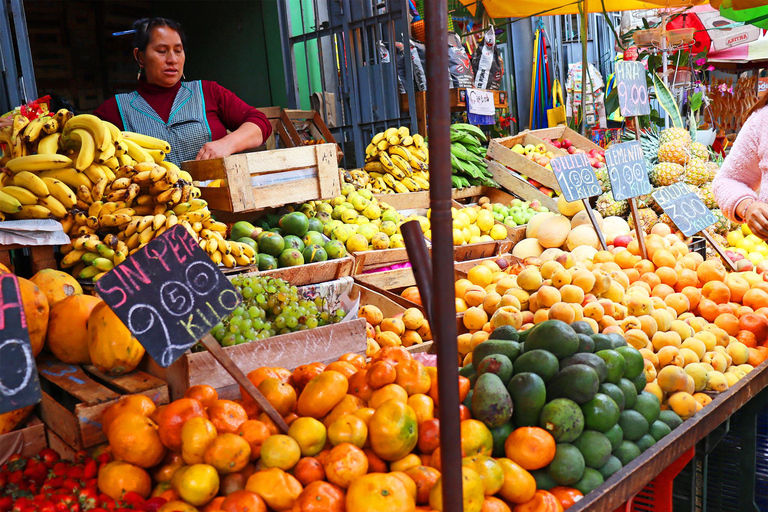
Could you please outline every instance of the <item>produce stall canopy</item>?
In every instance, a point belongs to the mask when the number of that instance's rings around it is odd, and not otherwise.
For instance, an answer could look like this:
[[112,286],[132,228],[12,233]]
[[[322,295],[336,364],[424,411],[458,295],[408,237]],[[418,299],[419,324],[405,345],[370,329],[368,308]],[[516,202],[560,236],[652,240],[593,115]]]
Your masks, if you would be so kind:
[[[548,15],[565,14],[579,14],[579,1],[575,0],[517,0],[513,2],[506,0],[482,0],[483,5],[489,17],[494,18],[502,18],[523,17],[544,14]],[[601,13],[604,9],[609,12],[644,9],[651,9],[673,7],[684,7],[704,3],[705,0],[649,0],[645,1],[631,0],[585,0],[588,12]],[[460,0],[470,11],[473,15],[477,4],[479,0]]]

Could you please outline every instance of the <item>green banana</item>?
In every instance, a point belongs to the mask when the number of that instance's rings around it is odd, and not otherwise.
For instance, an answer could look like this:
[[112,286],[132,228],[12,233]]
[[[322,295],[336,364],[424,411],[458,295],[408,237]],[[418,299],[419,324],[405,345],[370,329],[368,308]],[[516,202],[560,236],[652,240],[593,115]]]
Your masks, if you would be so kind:
[[451,125],[451,129],[467,132],[482,141],[486,143],[487,138],[484,132],[478,127],[470,124],[464,123],[455,123]]

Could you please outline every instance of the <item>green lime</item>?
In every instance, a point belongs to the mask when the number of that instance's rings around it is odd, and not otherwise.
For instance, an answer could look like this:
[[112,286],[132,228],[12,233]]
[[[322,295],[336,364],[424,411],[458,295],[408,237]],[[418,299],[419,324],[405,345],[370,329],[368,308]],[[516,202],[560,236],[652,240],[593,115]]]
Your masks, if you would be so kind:
[[599,470],[604,479],[607,480],[611,476],[622,468],[622,463],[618,458],[613,455],[611,455],[607,463],[602,467]]
[[592,400],[581,405],[581,410],[584,416],[584,424],[587,429],[605,433],[611,429],[618,422],[620,415],[620,410],[614,401],[607,395],[599,393]]
[[624,346],[613,349],[620,354],[621,354],[625,361],[626,365],[624,373],[624,378],[632,380],[644,372],[644,359],[638,350],[633,347],[627,346]]
[[644,391],[637,395],[637,399],[633,409],[641,413],[648,423],[649,425],[654,423],[658,419],[660,412],[660,404],[656,396],[648,392]]
[[624,374],[626,365],[625,361],[619,352],[611,349],[596,351],[596,355],[602,358],[606,363],[608,370],[608,372],[604,382],[614,383],[618,383]]
[[629,441],[623,440],[615,451],[614,449],[613,455],[618,458],[622,465],[625,466],[633,460],[640,455],[641,452],[637,445]]

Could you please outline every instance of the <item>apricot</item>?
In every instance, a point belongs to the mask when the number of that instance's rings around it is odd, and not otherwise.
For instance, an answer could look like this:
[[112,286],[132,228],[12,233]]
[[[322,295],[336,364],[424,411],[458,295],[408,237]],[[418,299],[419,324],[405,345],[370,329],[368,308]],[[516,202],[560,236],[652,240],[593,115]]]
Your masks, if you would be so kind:
[[662,332],[666,332],[670,329],[671,325],[675,318],[675,316],[670,314],[666,309],[659,309],[657,310],[653,310],[650,314],[652,318],[656,321],[658,331]]
[[701,283],[705,284],[711,281],[724,281],[727,272],[721,261],[718,259],[709,259],[700,264],[697,269],[697,275]]
[[469,342],[470,346],[470,350],[474,350],[479,344],[489,339],[490,334],[483,331],[478,331],[470,335],[470,339]]
[[571,305],[567,303],[563,302],[557,302],[549,309],[548,314],[548,319],[553,320],[560,320],[569,324],[575,321],[575,312]]
[[[675,256],[668,250],[664,249],[654,251],[652,258],[652,262],[657,268],[661,267],[665,267],[674,268],[676,261]],[[649,254],[650,257],[650,251]]]
[[547,320],[549,320],[549,308],[542,308],[537,310],[534,314],[533,323],[538,324]]
[[690,363],[699,363],[699,358],[695,352],[690,349],[686,348],[681,348],[679,351],[680,356],[683,357],[683,367],[687,367]]
[[710,371],[708,374],[708,381],[706,389],[710,391],[718,392],[722,392],[726,391],[729,387],[727,380],[722,372],[718,371]]
[[640,329],[649,337],[652,337],[658,330],[658,325],[655,319],[650,315],[642,315],[638,317],[641,325]]
[[541,265],[540,270],[541,277],[544,279],[550,279],[555,272],[559,270],[567,270],[560,263],[554,260],[545,262]]
[[628,309],[628,314],[635,316],[639,316],[643,315],[648,314],[652,311],[652,303],[649,298],[642,297],[632,296],[627,301],[626,305]]
[[464,356],[472,351],[474,347],[469,343],[473,335],[468,333],[464,333],[457,336],[457,343],[458,351],[461,356]]
[[684,420],[695,414],[698,409],[699,402],[696,401],[691,394],[682,391],[672,394],[668,399],[668,404],[669,408],[679,415]]
[[575,285],[567,284],[560,288],[560,294],[562,298],[562,301],[574,304],[581,304],[584,300],[585,294],[583,289]]
[[726,348],[728,355],[730,355],[734,364],[738,365],[747,363],[749,356],[749,351],[747,346],[737,341],[735,342],[731,342]]
[[739,319],[735,315],[728,313],[719,315],[714,322],[716,326],[724,330],[730,336],[736,336],[739,331]]
[[534,266],[529,266],[520,273],[517,277],[517,284],[523,289],[527,291],[536,291],[541,285],[543,280],[540,271]]
[[651,339],[654,348],[658,351],[663,347],[671,346],[676,348],[680,347],[682,342],[680,336],[677,332],[673,331],[665,332],[659,331],[655,333]]
[[639,329],[630,329],[625,331],[624,336],[628,344],[638,350],[642,349],[648,346],[649,341],[649,337],[646,333]]
[[628,269],[632,268],[635,264],[637,260],[635,255],[626,250],[618,251],[614,256],[614,262],[622,269]]
[[666,298],[670,294],[674,293],[674,289],[670,286],[662,283],[653,288],[651,293],[653,297],[658,297],[662,299]]
[[467,279],[462,278],[455,282],[455,296],[460,298],[465,296],[466,292],[468,291],[469,287],[473,286],[472,282]]
[[662,390],[667,393],[673,393],[683,391],[686,387],[688,383],[688,375],[682,367],[670,365],[664,367],[658,372],[657,379],[657,383]]
[[685,312],[689,311],[690,305],[688,298],[684,294],[680,293],[672,293],[665,298],[665,304],[670,307],[671,307],[676,311],[677,315],[681,315]]
[[681,320],[674,320],[670,326],[670,331],[676,332],[680,337],[681,341],[684,341],[695,334],[691,326],[685,322]]
[[578,321],[583,320],[583,307],[579,304],[570,303],[569,306],[573,309],[574,313],[574,321]]
[[537,301],[540,307],[550,308],[554,304],[561,301],[562,299],[560,291],[558,289],[551,286],[541,286],[537,293]]
[[623,298],[625,294],[625,290],[624,286],[617,281],[611,281],[611,282],[607,291],[603,292],[602,296],[616,303],[620,303]]
[[664,402],[665,394],[655,381],[651,381],[646,384],[646,386],[644,390],[656,396],[661,404]]
[[553,286],[559,288],[571,284],[572,280],[571,274],[565,269],[561,269],[554,272],[550,278]]
[[658,267],[655,272],[655,274],[660,280],[659,284],[665,284],[672,287],[676,285],[678,278],[678,274],[673,268],[664,266],[666,267]]
[[482,308],[476,307],[470,307],[464,312],[463,323],[466,328],[470,330],[480,330],[488,320],[488,314]]
[[724,282],[718,281],[711,281],[704,284],[701,290],[702,297],[712,301],[718,304],[724,304],[730,302],[731,298],[731,292],[729,287]]
[[494,291],[493,292],[487,293],[483,300],[482,305],[483,309],[490,315],[492,315],[500,305],[501,295]]
[[684,362],[683,357],[679,354],[679,349],[673,346],[665,346],[658,350],[657,354],[658,360],[658,367],[661,368],[668,366],[677,366],[682,367]]
[[600,327],[598,323],[598,322],[591,318],[585,318],[582,318],[582,320],[588,323],[595,334],[599,332],[600,331]]
[[595,285],[596,280],[595,275],[591,272],[587,270],[577,270],[573,275],[572,281],[571,283],[579,287],[583,290],[585,294],[591,292]]

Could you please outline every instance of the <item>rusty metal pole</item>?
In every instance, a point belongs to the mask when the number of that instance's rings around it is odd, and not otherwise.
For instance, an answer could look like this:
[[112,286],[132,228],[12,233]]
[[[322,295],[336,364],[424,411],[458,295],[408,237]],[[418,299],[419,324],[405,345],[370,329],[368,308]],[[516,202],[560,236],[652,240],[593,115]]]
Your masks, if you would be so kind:
[[451,201],[450,125],[449,88],[447,42],[447,2],[439,0],[432,0],[425,3],[428,136],[430,151],[430,189],[433,271],[432,280],[433,302],[432,307],[435,323],[432,327],[437,346],[439,409],[443,507],[444,512],[459,512],[463,511],[458,376],[458,360],[454,282]]

